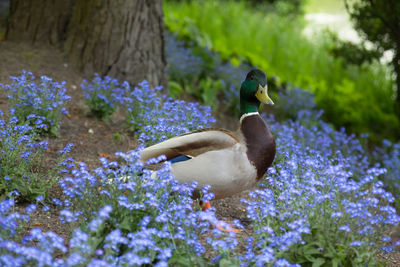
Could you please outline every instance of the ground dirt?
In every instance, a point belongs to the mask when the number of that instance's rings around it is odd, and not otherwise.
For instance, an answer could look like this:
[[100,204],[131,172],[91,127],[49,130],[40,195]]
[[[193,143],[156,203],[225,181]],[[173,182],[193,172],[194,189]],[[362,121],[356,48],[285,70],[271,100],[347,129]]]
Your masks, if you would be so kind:
[[[69,143],[75,144],[70,156],[76,160],[84,162],[92,168],[100,165],[98,158],[103,155],[111,160],[116,159],[115,152],[124,152],[134,149],[137,145],[135,136],[124,127],[122,115],[114,114],[108,122],[102,121],[89,116],[87,112],[80,86],[83,79],[92,79],[92,77],[84,77],[77,71],[66,63],[63,55],[54,47],[39,47],[28,44],[0,41],[0,83],[6,84],[10,82],[9,76],[19,76],[23,69],[30,71],[37,77],[45,75],[56,81],[66,81],[67,94],[72,97],[67,106],[69,114],[63,118],[59,137],[55,138],[47,138],[50,147],[47,160],[51,163],[57,152]],[[247,198],[248,191],[232,197],[210,203],[216,208],[217,215],[220,219],[227,220],[239,219],[246,228],[239,234],[241,240],[252,233],[251,225],[247,219],[245,205],[241,202],[241,198]],[[59,221],[59,211],[56,207],[52,207],[52,213],[42,213],[37,211],[32,214],[32,221],[30,227],[40,227],[45,231],[53,231],[68,240],[70,231],[66,226]],[[219,119],[216,126],[230,129],[234,129],[237,123],[236,119],[224,117],[223,119]],[[5,92],[0,90],[0,110],[7,111],[9,107]],[[398,252],[389,255],[389,266],[400,266],[400,256]],[[50,192],[50,197],[62,198],[61,187],[55,186]],[[396,231],[393,239],[400,240],[400,231]],[[19,203],[16,208],[22,210],[27,204]],[[113,137],[117,133],[123,137],[118,139]]]

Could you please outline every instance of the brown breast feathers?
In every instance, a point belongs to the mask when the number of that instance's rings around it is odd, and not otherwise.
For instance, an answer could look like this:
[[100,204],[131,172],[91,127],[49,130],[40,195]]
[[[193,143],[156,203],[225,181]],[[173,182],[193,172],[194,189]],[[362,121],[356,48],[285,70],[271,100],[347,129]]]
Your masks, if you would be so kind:
[[242,132],[246,142],[247,148],[247,155],[249,159],[255,166],[257,170],[257,179],[260,179],[271,165],[274,159],[276,152],[276,146],[275,141],[268,127],[262,118],[258,114],[254,114],[243,118],[240,128]]

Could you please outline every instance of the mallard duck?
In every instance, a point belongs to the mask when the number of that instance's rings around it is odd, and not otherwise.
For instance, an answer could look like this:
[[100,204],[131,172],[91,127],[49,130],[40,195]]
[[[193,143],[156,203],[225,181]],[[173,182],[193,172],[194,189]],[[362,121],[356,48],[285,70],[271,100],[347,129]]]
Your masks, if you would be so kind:
[[251,188],[259,181],[273,162],[276,151],[275,140],[267,125],[258,113],[259,103],[274,104],[268,95],[267,86],[267,77],[263,71],[256,69],[250,71],[241,85],[240,92],[240,114],[239,129],[235,132],[223,129],[211,128],[199,130],[180,135],[144,149],[141,153],[141,161],[145,162],[150,159],[162,155],[166,155],[166,160],[171,161],[171,171],[177,180],[181,182],[198,182],[198,189],[206,185],[211,185],[210,191],[215,195],[215,199],[221,199]]

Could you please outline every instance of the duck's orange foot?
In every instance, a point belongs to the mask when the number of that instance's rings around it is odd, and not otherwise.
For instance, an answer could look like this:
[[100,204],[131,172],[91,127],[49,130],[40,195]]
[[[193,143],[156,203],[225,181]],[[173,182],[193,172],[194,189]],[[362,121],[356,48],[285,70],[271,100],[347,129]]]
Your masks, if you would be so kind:
[[[233,222],[229,220],[223,220],[222,223],[217,224],[216,227],[218,229],[225,232],[232,232],[237,233],[241,231],[240,229],[235,228],[232,224]],[[202,207],[202,211],[205,211],[211,208],[211,206],[210,202],[203,203],[205,202],[201,201],[199,203],[200,207]]]
[[[241,229],[239,229],[235,228],[232,224],[233,222],[229,220],[223,220],[222,222],[226,223],[225,224],[225,225],[222,224],[217,224],[216,227],[218,229],[225,232],[232,232],[236,233],[241,232]],[[227,227],[226,225],[227,224]]]
[[205,211],[211,208],[211,206],[210,202],[203,203],[202,200],[200,204],[202,207],[202,211]]

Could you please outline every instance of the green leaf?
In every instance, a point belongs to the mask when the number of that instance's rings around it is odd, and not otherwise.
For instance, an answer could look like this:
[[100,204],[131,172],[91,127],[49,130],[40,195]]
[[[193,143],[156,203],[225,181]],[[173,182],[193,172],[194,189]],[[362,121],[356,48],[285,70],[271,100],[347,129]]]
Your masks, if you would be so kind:
[[340,262],[341,262],[341,260],[337,258],[333,258],[332,263],[332,267],[338,267]]
[[226,258],[225,257],[223,258],[219,261],[219,265],[217,266],[222,267],[233,267],[240,266],[240,262],[239,259],[230,257]]
[[178,82],[174,81],[170,81],[168,82],[169,90],[169,95],[174,98],[179,97],[183,92],[183,88]]
[[125,230],[129,232],[132,230],[132,223],[129,217],[125,217],[119,225],[118,228],[122,229],[120,230]]
[[207,263],[208,261],[203,258],[198,256],[194,254],[190,254],[187,252],[179,252],[178,250],[174,250],[174,252],[172,256],[168,261],[168,265],[173,266],[181,267],[192,266],[204,267],[208,266]]
[[314,260],[312,264],[312,267],[318,267],[324,264],[325,263],[325,259],[323,258],[318,258]]
[[89,242],[90,247],[93,248],[97,249],[98,248],[102,246],[99,246],[103,243],[104,239],[105,238],[99,237],[92,237],[91,239],[90,237],[88,244]]
[[321,253],[318,249],[314,248],[308,248],[304,250],[304,254],[311,255],[317,254],[321,254]]

